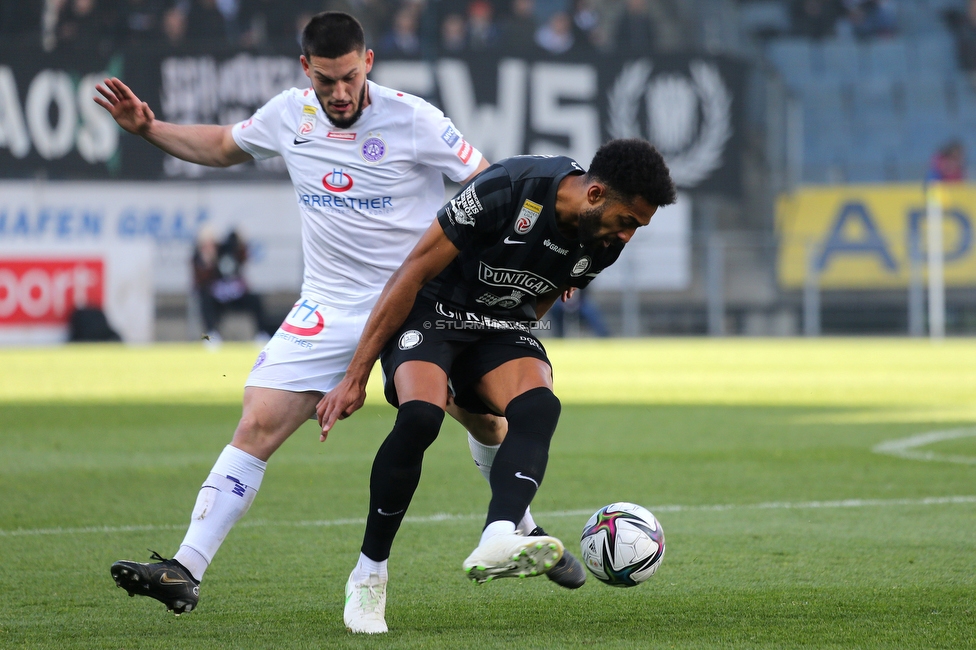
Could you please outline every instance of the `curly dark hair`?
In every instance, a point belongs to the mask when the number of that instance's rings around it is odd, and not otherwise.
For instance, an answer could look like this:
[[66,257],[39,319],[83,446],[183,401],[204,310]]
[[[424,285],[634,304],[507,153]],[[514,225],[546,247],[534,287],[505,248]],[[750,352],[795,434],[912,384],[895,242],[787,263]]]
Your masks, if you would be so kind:
[[628,201],[640,196],[650,204],[662,207],[676,202],[676,191],[667,166],[661,154],[647,141],[635,138],[611,140],[600,147],[591,162],[587,175],[606,184],[611,194],[622,200]]
[[363,28],[356,18],[344,12],[332,11],[327,11],[314,15],[304,29],[302,34],[301,43],[303,53],[307,59],[313,56],[327,58],[338,58],[352,52],[365,52],[365,38]]

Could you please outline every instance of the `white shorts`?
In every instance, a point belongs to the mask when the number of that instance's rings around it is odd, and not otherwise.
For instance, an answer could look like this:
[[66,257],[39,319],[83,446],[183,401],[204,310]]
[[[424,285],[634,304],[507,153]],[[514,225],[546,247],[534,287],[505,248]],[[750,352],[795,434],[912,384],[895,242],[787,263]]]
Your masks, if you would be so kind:
[[333,389],[343,378],[357,346],[369,314],[369,310],[342,310],[320,304],[302,296],[277,331],[258,356],[245,385],[297,392],[315,391],[325,393]]

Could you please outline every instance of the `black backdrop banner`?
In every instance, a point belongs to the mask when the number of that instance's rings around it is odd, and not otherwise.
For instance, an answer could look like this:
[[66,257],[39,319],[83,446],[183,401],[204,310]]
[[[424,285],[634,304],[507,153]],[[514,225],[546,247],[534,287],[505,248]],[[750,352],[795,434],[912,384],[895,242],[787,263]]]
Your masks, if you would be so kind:
[[[684,189],[734,196],[740,195],[746,64],[736,58],[690,53],[626,59],[607,57],[568,60],[513,54],[432,60],[379,60],[370,76],[376,82],[427,98],[452,118],[464,136],[491,160],[524,153],[573,155],[585,168],[598,145],[611,138],[640,137],[651,140],[666,157],[678,186]],[[220,179],[286,176],[280,158],[218,171],[178,161],[117,128],[108,114],[91,100],[95,84],[107,76],[119,76],[162,120],[179,123],[232,123],[245,119],[282,89],[308,85],[295,52],[246,52],[238,50],[123,50],[106,57],[87,51],[49,55],[0,48],[0,178],[103,179]]]

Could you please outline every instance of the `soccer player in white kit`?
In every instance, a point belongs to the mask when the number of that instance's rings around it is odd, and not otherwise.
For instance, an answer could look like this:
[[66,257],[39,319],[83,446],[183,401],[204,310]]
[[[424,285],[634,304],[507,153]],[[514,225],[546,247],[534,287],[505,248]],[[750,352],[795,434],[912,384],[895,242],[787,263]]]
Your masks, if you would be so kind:
[[[326,11],[313,17],[303,33],[301,63],[312,87],[281,92],[247,120],[232,126],[170,124],[155,119],[151,109],[118,79],[106,79],[94,100],[109,111],[123,129],[141,137],[173,156],[199,164],[221,167],[281,155],[287,165],[302,217],[302,241],[305,266],[301,297],[273,337],[259,355],[245,385],[242,419],[199,492],[186,536],[173,560],[154,555],[155,563],[117,561],[110,570],[117,584],[129,593],[154,597],[177,614],[193,610],[199,599],[199,582],[231,528],[247,511],[259,489],[269,456],[304,422],[315,416],[316,403],[342,380],[372,307],[392,272],[400,265],[430,223],[444,199],[443,173],[464,184],[489,165],[480,152],[470,146],[443,113],[423,100],[367,81],[374,53],[366,49],[362,28],[352,15]],[[486,479],[506,426],[503,419],[470,414],[454,407],[450,412],[466,426],[473,457]],[[549,577],[566,587],[579,587],[586,575],[574,559]],[[373,589],[366,580],[380,574],[385,584],[387,568],[360,556],[364,574],[363,594]],[[520,527],[527,534],[536,527],[528,511]]]

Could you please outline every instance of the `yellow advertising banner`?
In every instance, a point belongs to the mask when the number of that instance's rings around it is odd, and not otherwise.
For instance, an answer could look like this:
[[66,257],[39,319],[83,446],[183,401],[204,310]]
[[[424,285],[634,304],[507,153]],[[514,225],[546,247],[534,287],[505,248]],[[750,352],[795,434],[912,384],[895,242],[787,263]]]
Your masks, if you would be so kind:
[[[822,289],[888,289],[908,286],[913,259],[923,279],[927,278],[927,194],[920,184],[807,187],[779,198],[775,215],[778,240],[778,279],[782,288],[795,289],[804,286],[809,269],[816,270]],[[944,184],[929,192],[941,208],[945,284],[949,286],[976,286],[976,252],[974,248],[973,225],[976,214],[976,184]]]

